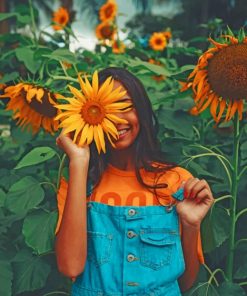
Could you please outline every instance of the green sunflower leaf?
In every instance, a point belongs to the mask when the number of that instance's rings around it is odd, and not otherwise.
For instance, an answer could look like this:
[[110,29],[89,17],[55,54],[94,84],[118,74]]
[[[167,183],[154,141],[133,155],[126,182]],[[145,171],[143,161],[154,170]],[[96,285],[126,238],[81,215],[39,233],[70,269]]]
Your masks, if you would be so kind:
[[52,158],[53,158],[56,153],[52,148],[43,146],[45,147],[37,147],[32,150],[22,158],[22,159],[17,165],[14,169],[19,169],[23,167],[34,165],[44,162]]
[[217,247],[218,247],[229,237],[230,233],[229,234],[230,224],[230,217],[227,212],[226,209],[220,207],[214,206],[213,206],[205,218],[202,224],[202,239],[203,249],[205,253],[211,252],[213,250]]
[[57,212],[48,212],[40,209],[32,213],[26,217],[24,221],[23,226],[22,232],[25,238],[26,243],[33,249],[35,250],[37,254],[41,254],[49,251],[53,249],[54,237],[55,228],[57,220]]
[[9,296],[13,295],[12,294],[12,284],[13,274],[10,262],[2,261],[1,259],[0,264],[0,295]]
[[227,296],[225,295],[234,296],[245,296],[246,294],[242,287],[237,284],[229,282],[224,282],[224,283],[220,285],[217,289],[218,294],[221,296]]
[[16,213],[16,214],[25,212],[32,208],[36,206],[43,200],[44,196],[44,191],[37,180],[30,176],[25,176],[25,177],[21,179],[12,185],[10,188],[5,201],[5,206],[12,212]]
[[27,249],[26,249],[19,252],[16,257],[14,261],[13,266],[15,276],[15,280],[13,284],[14,295],[27,291],[33,291],[45,287],[47,279],[51,269],[50,267],[41,257],[35,256]]

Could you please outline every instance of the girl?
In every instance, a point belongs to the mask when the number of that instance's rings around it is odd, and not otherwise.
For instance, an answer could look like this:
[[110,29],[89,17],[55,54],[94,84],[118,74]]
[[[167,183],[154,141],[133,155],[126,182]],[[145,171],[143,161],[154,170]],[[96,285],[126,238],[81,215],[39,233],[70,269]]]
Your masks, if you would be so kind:
[[[56,240],[56,254],[59,271],[70,278],[76,278],[72,287],[72,296],[83,296],[158,295],[178,296],[193,285],[203,258],[200,242],[200,224],[213,202],[213,197],[207,181],[195,178],[186,170],[164,160],[162,153],[159,149],[157,137],[158,125],[149,100],[142,84],[137,78],[125,69],[112,67],[99,72],[99,80],[101,84],[111,75],[114,80],[114,89],[120,86],[128,92],[121,101],[132,102],[133,106],[131,110],[116,114],[129,123],[116,125],[120,137],[115,142],[115,149],[107,143],[107,153],[98,155],[94,145],[79,147],[72,142],[70,135],[60,135],[57,139],[57,144],[65,151],[69,158],[69,179],[65,204],[61,221]],[[179,201],[171,196],[182,188],[184,199]],[[87,196],[87,187],[90,181],[93,185],[93,192]]]

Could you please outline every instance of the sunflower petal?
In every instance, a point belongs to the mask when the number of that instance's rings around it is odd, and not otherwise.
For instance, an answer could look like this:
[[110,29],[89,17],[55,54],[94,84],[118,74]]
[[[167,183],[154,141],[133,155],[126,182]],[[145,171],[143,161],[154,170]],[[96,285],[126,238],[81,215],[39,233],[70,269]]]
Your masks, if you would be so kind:
[[228,120],[231,120],[235,113],[236,113],[238,106],[238,101],[237,100],[233,100],[233,102],[229,116]]
[[26,98],[29,103],[31,102],[32,98],[36,95],[37,91],[37,89],[35,88],[31,88],[31,89],[27,91],[27,93]]
[[118,133],[117,129],[113,123],[109,120],[107,118],[103,118],[105,119],[102,122],[102,126],[104,130],[104,131],[109,133],[116,139],[118,139]]
[[97,129],[97,126],[94,126],[94,139],[97,149],[98,153],[100,154],[101,149],[100,142]]
[[42,104],[42,99],[44,95],[44,90],[41,88],[40,87],[37,91],[36,97],[37,101],[41,102]]
[[227,113],[226,114],[225,121],[226,121],[230,120],[228,119],[229,117],[233,102],[231,99],[228,105]]
[[98,125],[97,128],[98,135],[99,137],[100,145],[104,153],[106,152],[105,144],[104,135],[101,125]]
[[79,141],[78,145],[81,146],[85,145],[85,143],[87,138],[89,126],[89,124],[85,124],[82,131],[80,140]]
[[218,114],[216,118],[216,119],[217,124],[220,120],[225,109],[226,105],[226,102],[223,98],[220,102],[220,109]]
[[92,78],[92,90],[95,101],[97,98],[99,84],[98,79],[98,73],[99,72],[95,71]]
[[79,90],[74,87],[69,85],[70,86],[68,86],[72,94],[77,98],[79,98],[84,104],[86,101],[86,99]]
[[127,124],[128,122],[127,120],[120,118],[117,116],[113,114],[106,114],[106,117],[112,121],[116,123],[120,123]]
[[211,114],[216,122],[216,113],[219,101],[217,97],[214,97],[214,98],[211,104],[210,110]]
[[93,140],[94,136],[94,129],[93,125],[90,125],[88,131],[87,144],[90,145]]

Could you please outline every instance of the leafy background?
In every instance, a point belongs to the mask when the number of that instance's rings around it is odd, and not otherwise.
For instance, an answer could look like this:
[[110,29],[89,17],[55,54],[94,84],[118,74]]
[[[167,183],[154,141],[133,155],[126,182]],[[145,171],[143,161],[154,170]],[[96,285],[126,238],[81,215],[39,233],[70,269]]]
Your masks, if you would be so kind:
[[[219,1],[180,1],[183,11],[169,19],[161,15],[153,15],[152,10],[155,5],[165,4],[172,1],[133,1],[137,11],[119,31],[125,33],[123,40],[126,44],[125,54],[113,54],[111,47],[98,42],[94,50],[89,50],[81,47],[76,34],[83,33],[83,26],[97,25],[99,8],[106,1],[62,1],[55,4],[65,6],[70,11],[71,22],[64,30],[55,32],[43,27],[40,17],[40,10],[51,19],[53,8],[48,1],[6,1],[1,1],[0,11],[1,51],[0,61],[1,86],[12,85],[20,80],[34,81],[58,93],[66,94],[66,85],[70,84],[79,87],[75,80],[78,71],[88,73],[113,65],[126,67],[141,79],[144,84],[160,123],[159,136],[163,151],[167,152],[167,159],[174,161],[187,168],[197,177],[206,179],[211,185],[216,201],[202,225],[202,237],[206,263],[201,268],[197,282],[185,295],[246,295],[247,274],[246,199],[247,130],[246,123],[246,114],[240,124],[241,135],[239,150],[239,169],[243,171],[238,181],[237,211],[242,213],[236,223],[234,257],[232,281],[226,278],[226,260],[229,254],[229,238],[231,227],[230,179],[223,156],[231,163],[233,159],[233,140],[234,134],[233,121],[216,126],[207,110],[198,116],[193,116],[189,111],[194,106],[191,91],[180,93],[180,80],[184,80],[194,67],[199,56],[208,46],[207,35],[216,36],[226,29],[226,24],[236,31],[246,24],[247,7],[244,0],[234,1],[223,0]],[[17,126],[11,112],[4,110],[8,99],[0,99],[0,106],[0,242],[0,295],[8,296],[13,295],[27,296],[70,295],[71,281],[58,273],[54,251],[54,235],[57,219],[57,207],[56,196],[62,171],[66,175],[67,159],[63,165],[64,157],[55,145],[55,138],[58,134],[48,134],[42,129],[35,135]],[[144,41],[155,31],[161,31],[168,28],[172,31],[172,38],[165,50],[160,52],[152,50]],[[79,19],[83,15],[84,21],[79,32],[73,30],[73,20]],[[72,51],[70,43],[76,40],[78,47]],[[160,65],[148,63],[151,58],[159,61]]]

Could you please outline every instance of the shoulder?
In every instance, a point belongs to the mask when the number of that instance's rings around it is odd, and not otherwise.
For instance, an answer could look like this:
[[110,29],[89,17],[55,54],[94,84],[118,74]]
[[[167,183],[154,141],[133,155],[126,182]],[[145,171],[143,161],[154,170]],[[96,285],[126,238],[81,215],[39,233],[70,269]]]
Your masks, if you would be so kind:
[[171,172],[175,173],[173,174],[177,174],[181,177],[180,178],[184,179],[182,180],[185,181],[190,178],[193,178],[193,175],[186,169],[178,166],[173,168],[172,167]]

